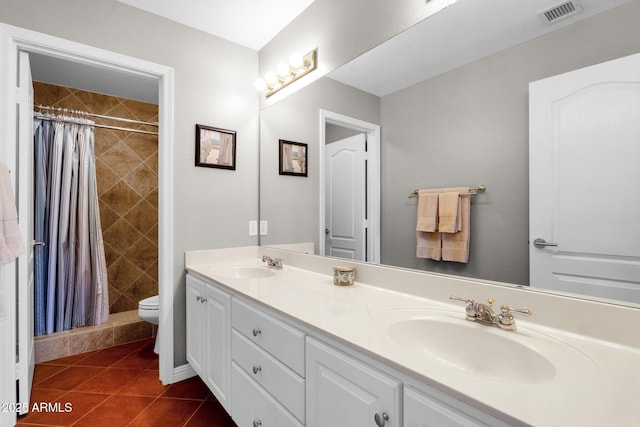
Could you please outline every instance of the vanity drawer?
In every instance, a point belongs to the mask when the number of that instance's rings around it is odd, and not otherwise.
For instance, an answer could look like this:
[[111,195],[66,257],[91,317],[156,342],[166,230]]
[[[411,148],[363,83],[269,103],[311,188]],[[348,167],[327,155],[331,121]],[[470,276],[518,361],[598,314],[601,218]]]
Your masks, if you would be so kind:
[[232,371],[231,375],[232,387],[231,412],[232,418],[239,427],[249,427],[253,426],[270,427],[301,427],[304,425],[299,422],[285,409],[265,390],[258,384],[241,368],[234,362],[232,362]]
[[305,334],[299,330],[292,327],[267,314],[262,311],[234,298],[232,302],[232,327],[258,346],[265,350],[301,376],[305,377],[305,358],[304,354],[305,342]]
[[302,378],[272,356],[254,344],[237,331],[232,330],[232,359],[255,381],[263,387],[300,421],[304,423],[305,415],[305,382]]

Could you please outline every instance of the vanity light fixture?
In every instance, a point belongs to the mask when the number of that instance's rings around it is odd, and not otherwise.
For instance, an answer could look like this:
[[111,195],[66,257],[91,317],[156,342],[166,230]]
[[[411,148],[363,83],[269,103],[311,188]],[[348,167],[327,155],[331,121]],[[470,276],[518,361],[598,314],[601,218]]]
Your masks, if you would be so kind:
[[317,51],[315,49],[304,55],[296,54],[292,54],[289,59],[289,63],[281,63],[276,67],[276,71],[270,71],[265,74],[264,78],[259,78],[253,83],[257,90],[264,91],[266,98],[270,96],[314,70],[317,68]]

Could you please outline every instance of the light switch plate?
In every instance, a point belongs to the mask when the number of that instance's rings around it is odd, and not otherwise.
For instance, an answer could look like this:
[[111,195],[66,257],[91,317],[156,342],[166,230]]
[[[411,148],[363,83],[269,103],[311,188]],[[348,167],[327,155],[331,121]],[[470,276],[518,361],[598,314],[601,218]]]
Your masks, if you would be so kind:
[[264,220],[263,220],[261,221],[260,222],[260,235],[267,235],[268,233],[268,221]]
[[258,232],[258,221],[254,220],[250,221],[249,222],[249,236],[257,236]]

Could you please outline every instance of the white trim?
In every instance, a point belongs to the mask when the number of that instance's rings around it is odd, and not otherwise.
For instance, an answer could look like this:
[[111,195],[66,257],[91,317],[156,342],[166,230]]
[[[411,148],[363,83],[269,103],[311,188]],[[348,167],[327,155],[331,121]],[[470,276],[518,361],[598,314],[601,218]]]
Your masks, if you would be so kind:
[[325,212],[324,156],[326,141],[325,129],[327,123],[367,133],[367,155],[368,162],[367,185],[368,191],[367,200],[369,239],[369,245],[367,249],[369,263],[380,263],[380,126],[375,124],[364,121],[326,110],[320,108],[319,145],[319,195],[320,199],[319,208],[319,253],[324,256],[325,248]]
[[185,364],[174,368],[173,372],[173,376],[174,382],[182,381],[193,377],[197,375],[195,371],[190,364],[187,363]]
[[[158,138],[159,160],[159,303],[161,315],[159,321],[160,357],[160,380],[166,384],[174,382],[174,355],[173,304],[174,279],[173,194],[174,84],[173,68],[48,35],[0,23],[3,35],[2,61],[5,65],[0,88],[1,94],[0,99],[6,100],[0,108],[2,120],[3,141],[15,141],[15,125],[11,126],[11,117],[15,123],[15,115],[9,107],[15,99],[15,89],[11,89],[15,81],[15,67],[11,68],[10,64],[15,62],[15,53],[19,50],[41,54],[118,72],[157,79],[159,86],[159,133]],[[9,148],[3,147],[2,155],[6,155]]]

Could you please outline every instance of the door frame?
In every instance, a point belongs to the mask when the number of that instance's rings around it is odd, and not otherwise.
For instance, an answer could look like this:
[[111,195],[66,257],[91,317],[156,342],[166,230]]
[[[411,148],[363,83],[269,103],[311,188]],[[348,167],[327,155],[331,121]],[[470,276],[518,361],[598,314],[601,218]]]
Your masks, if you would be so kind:
[[380,125],[374,124],[320,108],[319,115],[319,167],[319,226],[318,231],[319,253],[324,255],[325,249],[325,181],[324,162],[326,139],[326,124],[332,124],[367,134],[367,150],[365,154],[367,163],[367,210],[368,214],[367,227],[368,231],[367,260],[371,263],[380,263]]
[[[173,280],[174,276],[173,193],[173,159],[174,121],[174,70],[170,67],[56,37],[9,25],[0,23],[0,52],[3,65],[0,69],[0,108],[0,136],[3,141],[15,141],[16,121],[15,105],[17,96],[15,88],[18,52],[23,51],[40,54],[116,72],[157,79],[159,92],[158,119],[159,124],[158,143],[159,156],[158,165],[159,204],[158,209],[159,303],[160,314],[159,325],[159,378],[164,384],[174,383],[174,339]],[[16,149],[15,144],[4,144],[0,148],[0,159],[15,170]],[[11,331],[12,342],[15,341],[15,324]],[[13,313],[8,313],[15,319],[15,304],[11,304]],[[3,281],[11,273],[5,273],[3,268],[2,275]],[[15,289],[11,301],[15,301]],[[3,346],[8,350],[13,346]],[[8,378],[14,378],[12,373]]]

